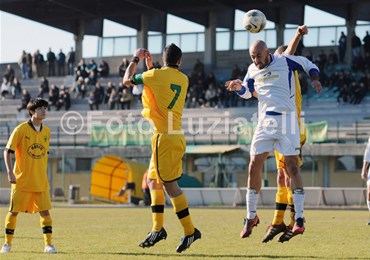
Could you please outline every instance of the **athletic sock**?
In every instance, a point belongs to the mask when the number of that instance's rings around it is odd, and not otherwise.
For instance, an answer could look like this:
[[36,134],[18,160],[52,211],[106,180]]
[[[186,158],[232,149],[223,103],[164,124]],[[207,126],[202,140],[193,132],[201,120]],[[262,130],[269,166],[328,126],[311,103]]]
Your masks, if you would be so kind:
[[165,200],[164,191],[162,190],[151,190],[150,193],[152,204],[151,202],[152,218],[153,225],[152,227],[152,231],[160,231],[162,228],[164,224],[164,204]]
[[253,219],[256,217],[257,213],[257,206],[259,195],[254,189],[248,189],[247,192],[246,196],[247,208],[247,219]]
[[287,207],[288,202],[287,195],[287,189],[286,187],[278,186],[277,192],[276,195],[276,202],[275,206],[274,217],[272,223],[274,225],[278,225],[283,223],[284,221],[284,214]]
[[41,228],[42,228],[45,245],[51,245],[52,233],[52,220],[50,215],[46,216],[40,216],[40,224]]
[[13,216],[10,212],[8,212],[5,219],[5,243],[9,244],[10,246],[12,243],[12,241],[14,236],[15,228],[16,228],[17,216]]
[[297,220],[299,218],[303,218],[304,202],[304,190],[300,188],[293,190],[293,197],[295,213],[295,220]]
[[370,211],[370,200],[367,200],[367,203],[369,211]]
[[188,207],[188,203],[186,197],[184,193],[174,198],[171,198],[171,201],[174,208],[175,213],[176,213],[179,220],[184,229],[184,235],[191,235],[193,234],[195,230],[191,219]]

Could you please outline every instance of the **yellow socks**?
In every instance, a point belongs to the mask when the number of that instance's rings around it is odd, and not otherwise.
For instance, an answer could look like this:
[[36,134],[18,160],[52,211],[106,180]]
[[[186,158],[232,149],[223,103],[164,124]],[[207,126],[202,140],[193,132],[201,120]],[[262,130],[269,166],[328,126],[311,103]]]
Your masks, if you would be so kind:
[[179,220],[184,229],[184,235],[191,235],[193,234],[195,230],[189,213],[188,204],[186,197],[184,193],[174,198],[171,198],[171,202],[174,208],[175,213],[176,213]]
[[10,245],[12,244],[13,236],[14,238],[14,233],[16,226],[17,216],[13,216],[12,214],[8,212],[5,219],[5,243],[6,243]]
[[276,203],[273,221],[272,222],[273,225],[278,225],[283,223],[284,221],[284,214],[288,203],[287,194],[287,188],[285,187],[278,186],[278,189],[276,195]]
[[162,190],[151,190],[150,192],[151,198],[152,204],[151,202],[152,218],[153,224],[152,231],[160,231],[163,226],[164,220],[164,204],[165,200],[164,191]]
[[44,240],[45,244],[45,246],[47,245],[51,245],[52,231],[52,220],[50,215],[46,216],[40,216],[40,225],[43,231]]

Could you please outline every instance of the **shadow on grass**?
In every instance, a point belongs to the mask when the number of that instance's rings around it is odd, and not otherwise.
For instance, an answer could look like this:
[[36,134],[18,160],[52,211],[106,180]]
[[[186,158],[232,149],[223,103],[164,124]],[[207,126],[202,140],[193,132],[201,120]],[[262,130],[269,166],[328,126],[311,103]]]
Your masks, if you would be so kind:
[[[238,254],[240,255],[234,254],[235,255],[229,254],[215,254],[217,255],[211,254],[169,254],[147,253],[115,253],[116,255],[131,256],[143,256],[154,257],[152,256],[159,257],[181,257],[192,258],[190,257],[199,258],[245,258],[247,257],[252,258],[256,258],[277,259],[297,259],[301,258],[306,259],[318,259],[322,257],[314,256],[292,256],[264,255],[260,255]],[[357,258],[352,258],[355,259],[359,259]]]

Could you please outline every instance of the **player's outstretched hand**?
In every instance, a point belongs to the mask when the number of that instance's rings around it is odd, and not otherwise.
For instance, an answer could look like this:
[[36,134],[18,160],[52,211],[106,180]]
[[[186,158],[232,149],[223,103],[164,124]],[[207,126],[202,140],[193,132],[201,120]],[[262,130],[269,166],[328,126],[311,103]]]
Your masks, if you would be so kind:
[[226,89],[229,91],[240,91],[242,88],[242,81],[239,79],[235,79],[237,80],[232,80],[225,82]]
[[322,89],[322,85],[320,81],[318,80],[313,80],[312,83],[313,88],[315,89],[317,93],[320,93]]

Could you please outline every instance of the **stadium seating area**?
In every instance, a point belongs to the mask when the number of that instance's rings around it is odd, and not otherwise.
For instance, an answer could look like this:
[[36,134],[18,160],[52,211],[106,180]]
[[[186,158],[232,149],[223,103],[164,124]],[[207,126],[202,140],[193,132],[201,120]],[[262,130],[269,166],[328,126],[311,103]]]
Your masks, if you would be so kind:
[[[324,120],[328,122],[328,134],[327,138],[329,142],[361,142],[367,140],[370,130],[370,96],[366,96],[361,104],[356,105],[350,104],[337,104],[336,95],[330,88],[324,88],[324,92],[319,95],[309,91],[303,97],[303,107],[305,122],[316,122]],[[74,98],[75,93],[71,93],[72,100],[69,112],[63,110],[57,111],[53,107],[48,114],[46,124],[52,129],[52,137],[51,144],[55,146],[83,146],[88,144],[91,124],[109,125],[125,123],[132,116],[134,124],[141,121],[140,111],[142,106],[140,102],[134,102],[130,110],[108,110],[108,105],[102,105],[100,111],[90,111],[87,98],[81,99]],[[230,108],[207,108],[185,109],[184,113],[183,128],[186,134],[188,144],[234,144],[238,142],[237,129],[238,123],[247,121],[251,122],[253,115],[257,111],[256,102],[252,102],[243,107],[240,103],[238,107]],[[9,97],[0,101],[1,116],[0,121],[0,145],[4,145],[12,129],[20,122],[28,118],[25,109],[18,113],[17,109],[20,105],[20,99],[13,99]],[[22,88],[26,88],[33,98],[38,95],[40,83],[39,79],[22,80]],[[61,120],[69,115],[73,116],[72,110],[82,116],[84,122],[70,121],[72,125],[67,127],[74,128],[79,132],[75,134],[73,129],[66,129]],[[49,77],[50,84],[73,86],[74,79],[71,75],[64,77]],[[100,79],[103,86],[109,81],[117,83],[122,79],[116,76]]]
[[[54,177],[52,188],[60,188],[61,177],[63,156],[71,163],[71,167],[65,165],[65,171],[76,173],[79,164],[82,168],[84,173],[90,173],[90,168],[85,166],[93,165],[95,160],[105,154],[115,154],[123,158],[134,159],[146,163],[150,155],[150,147],[146,145],[140,145],[142,140],[122,146],[113,146],[98,144],[91,142],[91,133],[94,125],[100,125],[112,128],[131,122],[136,126],[143,124],[140,101],[132,104],[131,110],[109,110],[107,105],[103,105],[99,111],[90,111],[87,98],[75,100],[73,92],[70,111],[61,110],[56,112],[54,106],[48,113],[45,123],[52,131],[51,146],[51,161]],[[309,160],[305,172],[310,174],[317,165],[321,165],[316,171],[315,178],[305,174],[305,181],[313,185],[342,187],[344,182],[335,182],[338,176],[333,176],[330,182],[324,180],[321,169],[326,169],[326,174],[336,174],[338,170],[335,165],[336,159],[343,155],[354,156],[360,156],[363,152],[363,144],[367,141],[370,131],[370,97],[366,96],[361,104],[338,104],[334,93],[325,89],[323,95],[311,96],[312,92],[308,92],[303,99],[304,118],[306,123],[321,122],[326,122],[328,129],[324,144],[305,145],[304,152],[308,159],[316,158],[315,164]],[[227,108],[210,108],[204,107],[184,109],[183,126],[188,146],[199,145],[208,147],[212,144],[231,145],[240,144],[240,149],[232,155],[237,159],[244,158],[248,149],[248,138],[242,142],[238,130],[241,125],[251,122],[257,110],[256,102],[247,102],[244,107],[240,101],[237,107]],[[24,109],[18,113],[17,109],[20,105],[20,98],[14,99],[7,97],[0,101],[0,145],[4,147],[11,132],[17,124],[30,118]],[[75,183],[81,185],[81,196],[88,196],[89,175],[79,173],[66,175],[68,179],[65,183]],[[242,159],[242,164],[229,172],[233,174],[233,180],[242,188],[245,183],[244,167],[246,162]],[[28,89],[32,97],[38,96],[40,83],[39,79],[22,80],[22,88]],[[319,206],[332,204],[328,200],[327,192],[314,192],[312,203]],[[50,84],[73,86],[73,78],[70,76],[49,78]],[[235,204],[244,203],[235,196],[241,192],[234,189],[224,198],[219,201],[226,204]],[[353,168],[350,172],[340,173],[343,178],[355,188],[358,183],[358,175]],[[119,82],[120,78],[116,76],[100,79],[104,86],[108,81]],[[194,166],[194,172],[210,177],[204,168]],[[208,204],[210,201],[203,201],[193,200],[194,205]],[[268,178],[271,184],[275,178],[275,174],[269,172]],[[359,200],[359,194],[356,190],[353,201]],[[63,191],[69,188],[64,184]],[[263,201],[264,206],[270,202]],[[136,135],[133,140],[139,140]],[[336,143],[345,143],[340,146]]]

